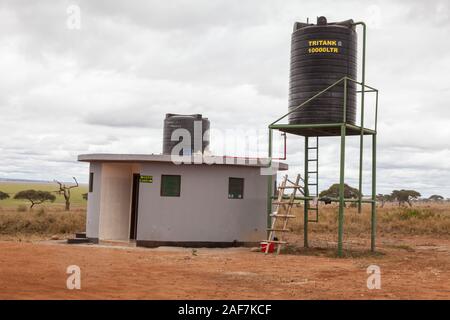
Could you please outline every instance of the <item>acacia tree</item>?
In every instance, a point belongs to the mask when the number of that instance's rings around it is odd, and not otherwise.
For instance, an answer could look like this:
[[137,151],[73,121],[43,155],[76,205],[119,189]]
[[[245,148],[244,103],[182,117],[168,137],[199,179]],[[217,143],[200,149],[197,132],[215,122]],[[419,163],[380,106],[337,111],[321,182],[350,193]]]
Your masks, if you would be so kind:
[[51,193],[47,191],[35,190],[29,189],[31,190],[27,190],[21,191],[16,194],[15,193],[14,199],[23,200],[27,200],[31,202],[30,211],[33,207],[33,206],[37,204],[41,204],[47,201],[51,202],[55,201],[56,197]]
[[[319,197],[326,197],[335,198],[339,197],[339,184],[334,184],[327,189],[320,192]],[[344,198],[358,198],[359,196],[359,190],[350,186],[346,184],[344,184]]]
[[421,195],[420,193],[414,190],[407,190],[401,189],[403,190],[394,190],[391,195],[394,199],[398,201],[399,206],[404,205],[402,204],[407,203],[411,208],[412,204],[411,201],[414,200],[418,199]]
[[57,193],[64,196],[65,202],[65,210],[68,211],[70,210],[70,202],[71,192],[70,190],[79,186],[79,185],[75,177],[73,177],[74,181],[75,181],[76,185],[68,186],[56,180],[53,181],[59,185],[59,190],[55,191]]
[[[327,189],[320,192],[319,197],[322,198],[325,202],[325,204],[328,204],[332,202],[326,199],[329,198],[338,198],[339,196],[339,184],[334,184]],[[344,198],[354,199],[358,199],[360,194],[358,189],[352,187],[346,184],[344,184]]]
[[4,200],[9,198],[9,194],[8,194],[5,192],[0,191],[0,200]]
[[429,197],[428,200],[435,201],[443,201],[444,199],[444,197],[440,195],[433,195]]
[[10,198],[9,194],[8,194],[4,192],[0,191],[0,200],[4,200]]

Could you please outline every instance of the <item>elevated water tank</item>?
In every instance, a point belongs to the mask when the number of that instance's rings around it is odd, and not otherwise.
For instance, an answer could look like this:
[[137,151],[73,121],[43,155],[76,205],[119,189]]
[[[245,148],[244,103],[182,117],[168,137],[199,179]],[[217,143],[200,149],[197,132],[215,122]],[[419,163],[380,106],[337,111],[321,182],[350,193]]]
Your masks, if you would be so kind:
[[[318,17],[317,25],[295,22],[291,40],[290,82],[289,89],[289,111],[290,111],[335,82],[345,76],[356,79],[357,73],[357,35],[352,20],[332,23],[328,23],[325,17]],[[303,107],[289,115],[289,124],[343,123],[344,83],[336,86]],[[354,83],[348,82],[347,109],[347,123],[355,124],[356,114],[356,87]]]
[[[190,155],[196,153],[203,153],[209,148],[209,133],[210,123],[208,118],[203,118],[201,114],[186,115],[176,114],[166,114],[163,131],[163,154],[172,154],[172,149],[182,141],[183,145],[187,146],[176,152],[179,155]],[[186,130],[190,135],[186,137]],[[178,129],[185,129],[185,130],[175,131]],[[189,139],[187,142],[182,140],[184,139]]]

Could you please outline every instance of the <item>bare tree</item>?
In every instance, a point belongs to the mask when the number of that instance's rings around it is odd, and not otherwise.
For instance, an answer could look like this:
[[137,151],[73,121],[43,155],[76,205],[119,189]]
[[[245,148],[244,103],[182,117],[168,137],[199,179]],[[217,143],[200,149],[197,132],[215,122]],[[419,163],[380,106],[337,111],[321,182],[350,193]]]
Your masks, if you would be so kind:
[[74,181],[75,181],[76,185],[68,186],[56,180],[53,181],[59,185],[59,190],[55,191],[57,193],[64,196],[65,202],[65,210],[68,211],[70,210],[70,202],[71,192],[70,190],[79,186],[79,185],[75,177],[73,177]]

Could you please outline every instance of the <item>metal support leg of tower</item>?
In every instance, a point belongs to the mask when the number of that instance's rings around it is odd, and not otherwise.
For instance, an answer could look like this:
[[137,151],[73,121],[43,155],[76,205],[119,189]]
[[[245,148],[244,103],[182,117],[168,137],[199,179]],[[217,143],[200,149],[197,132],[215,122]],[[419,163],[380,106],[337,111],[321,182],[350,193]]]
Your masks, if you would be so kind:
[[343,253],[343,235],[344,213],[344,208],[345,204],[344,200],[345,166],[345,148],[346,130],[346,126],[342,124],[341,129],[341,134],[340,157],[340,173],[339,196],[339,205],[338,228],[338,256],[342,257]]
[[[306,197],[309,196],[308,184],[309,182],[308,172],[309,168],[308,167],[309,163],[308,140],[309,140],[307,136],[305,138],[305,146],[304,150],[305,154],[304,161],[304,192]],[[304,247],[308,249],[308,222],[309,218],[308,211],[309,201],[305,199],[304,204]]]
[[376,247],[376,242],[375,244],[376,236],[376,134],[375,134],[373,135],[372,136],[372,193],[371,216],[371,251],[374,252]]
[[269,164],[268,180],[267,191],[268,189],[267,200],[267,228],[270,228],[271,224],[271,218],[270,214],[272,213],[272,200],[273,190],[272,171],[271,173],[272,167],[272,148],[273,130],[269,128],[268,154]]
[[366,89],[365,84],[365,71],[366,49],[366,26],[364,22],[358,22],[354,25],[362,25],[363,29],[363,38],[362,61],[362,78],[361,82],[362,86],[361,97],[361,120],[360,127],[361,125],[360,144],[359,169],[359,183],[358,188],[359,192],[358,213],[361,213],[362,209],[362,185],[363,155],[364,133],[363,134],[364,123],[364,119],[365,113],[364,115],[365,103],[365,93]]

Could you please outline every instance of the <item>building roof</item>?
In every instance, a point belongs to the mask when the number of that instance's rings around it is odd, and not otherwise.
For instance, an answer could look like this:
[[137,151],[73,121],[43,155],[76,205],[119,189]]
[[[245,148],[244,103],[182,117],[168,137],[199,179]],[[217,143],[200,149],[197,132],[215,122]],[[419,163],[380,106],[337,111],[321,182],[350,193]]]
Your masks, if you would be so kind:
[[[83,154],[78,156],[78,161],[87,162],[136,162],[134,163],[154,162],[177,163],[173,160],[171,155],[155,154],[102,154]],[[268,158],[254,158],[240,157],[218,156],[208,156],[204,155],[201,162],[193,159],[189,164],[203,164],[226,165],[233,166],[256,167],[267,167],[268,162]],[[285,163],[277,162],[273,161],[273,166],[279,170],[288,170],[288,165]]]

